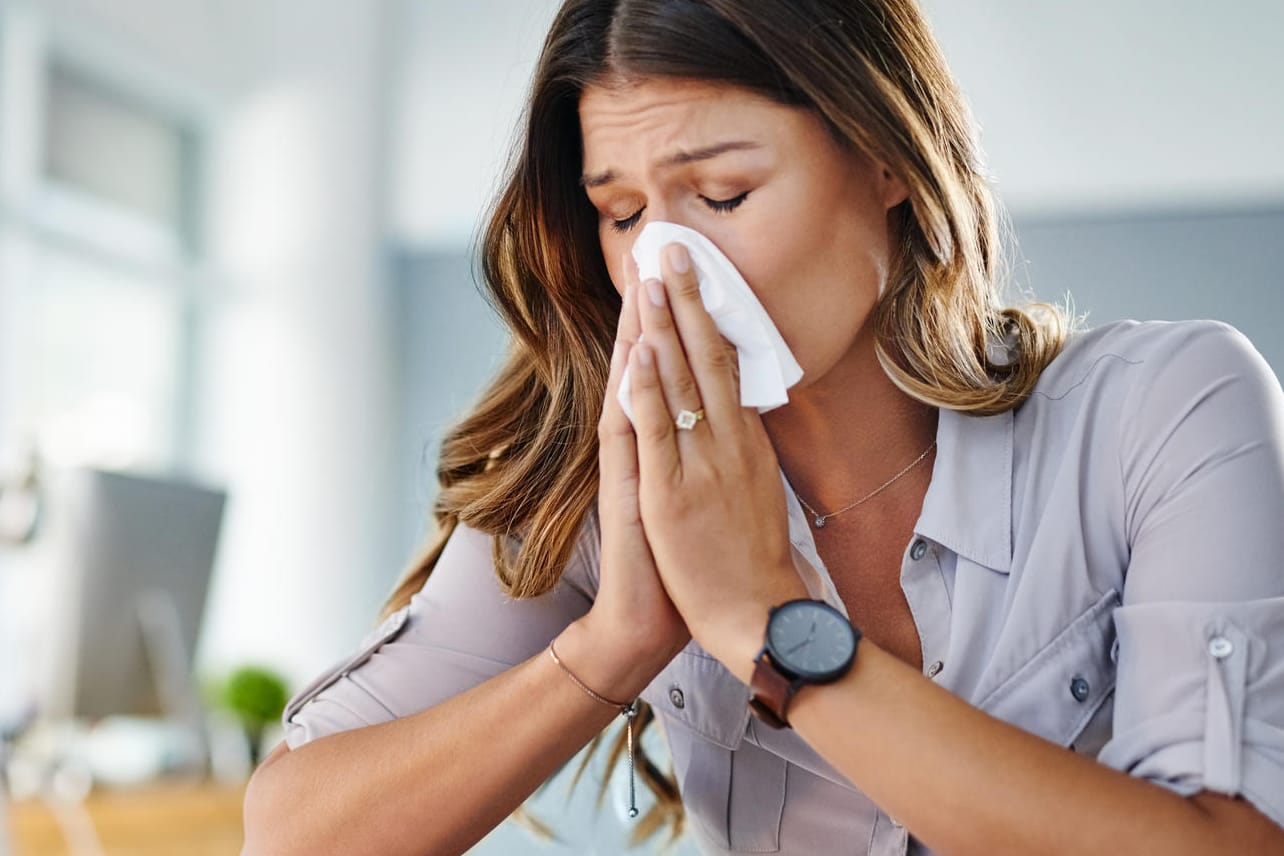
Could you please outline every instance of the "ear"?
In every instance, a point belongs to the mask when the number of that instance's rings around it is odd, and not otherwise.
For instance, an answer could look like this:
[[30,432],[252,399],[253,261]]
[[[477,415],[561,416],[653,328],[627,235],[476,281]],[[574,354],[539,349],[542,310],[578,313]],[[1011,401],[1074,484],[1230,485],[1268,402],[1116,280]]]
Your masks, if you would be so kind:
[[880,196],[885,210],[889,210],[905,201],[909,195],[908,189],[903,180],[889,169],[881,164],[877,164]]

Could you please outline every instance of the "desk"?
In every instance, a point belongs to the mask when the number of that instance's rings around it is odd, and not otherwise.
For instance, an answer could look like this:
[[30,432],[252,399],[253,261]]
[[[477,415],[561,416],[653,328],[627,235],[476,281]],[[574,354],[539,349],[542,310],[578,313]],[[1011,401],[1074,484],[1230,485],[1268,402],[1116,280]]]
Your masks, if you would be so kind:
[[[238,856],[243,842],[242,825],[243,787],[230,788],[212,784],[179,784],[168,787],[158,786],[127,790],[100,790],[86,800],[86,806],[107,856]],[[9,818],[13,843],[13,856],[64,856],[69,852],[57,821],[46,806],[37,802],[24,801],[9,805]]]

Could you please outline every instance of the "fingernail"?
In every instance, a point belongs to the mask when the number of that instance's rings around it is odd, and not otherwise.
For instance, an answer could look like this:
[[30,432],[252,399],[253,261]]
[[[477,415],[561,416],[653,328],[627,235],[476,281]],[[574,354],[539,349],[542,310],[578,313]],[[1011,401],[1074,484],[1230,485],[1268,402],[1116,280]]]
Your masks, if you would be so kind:
[[640,365],[650,367],[653,361],[653,357],[649,345],[639,343],[635,347]]
[[666,252],[671,269],[675,272],[681,274],[688,272],[690,268],[690,258],[688,252],[685,247],[679,244],[675,244],[669,246]]
[[665,290],[663,285],[659,280],[649,279],[644,283],[650,300],[653,305],[657,307],[663,307],[666,302]]

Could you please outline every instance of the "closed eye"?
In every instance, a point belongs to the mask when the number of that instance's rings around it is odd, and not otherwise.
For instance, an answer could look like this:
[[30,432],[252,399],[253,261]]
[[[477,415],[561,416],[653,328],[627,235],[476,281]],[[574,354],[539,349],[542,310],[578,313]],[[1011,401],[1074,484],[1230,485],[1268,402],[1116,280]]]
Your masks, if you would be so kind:
[[644,206],[627,218],[620,220],[612,220],[612,227],[615,231],[623,233],[631,230],[638,222],[642,214],[645,210]]
[[734,210],[742,204],[747,198],[750,193],[746,192],[729,199],[723,200],[717,200],[701,197],[711,210],[720,213],[727,213]]
[[[713,199],[701,196],[704,203],[713,211],[717,213],[729,213],[737,208],[747,199],[749,192],[747,191],[731,198],[722,200]],[[646,209],[643,207],[625,219],[612,219],[611,228],[617,232],[624,233],[632,230],[638,223],[642,214]]]

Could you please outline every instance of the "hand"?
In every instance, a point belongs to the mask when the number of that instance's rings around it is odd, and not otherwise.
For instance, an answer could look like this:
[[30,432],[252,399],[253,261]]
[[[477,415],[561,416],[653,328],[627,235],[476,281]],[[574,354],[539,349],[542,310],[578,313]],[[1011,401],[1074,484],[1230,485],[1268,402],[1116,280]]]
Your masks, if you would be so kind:
[[[690,263],[674,265],[674,248],[685,259],[685,249],[673,244],[665,253],[664,282],[645,282],[636,297],[644,340],[629,353],[640,478],[641,519],[664,586],[699,643],[740,675],[761,643],[769,606],[808,594],[791,561],[784,490],[775,453],[756,410],[741,407],[733,357],[704,307]],[[688,431],[675,429],[674,417],[679,411],[704,409],[705,418]]]
[[662,586],[641,521],[638,496],[639,476],[637,451],[633,428],[618,402],[617,392],[630,352],[641,331],[635,294],[638,289],[635,264],[626,258],[627,281],[601,418],[598,425],[600,482],[598,503],[601,529],[601,582],[588,621],[611,648],[623,648],[629,658],[655,661],[652,677],[691,639],[686,625]]

